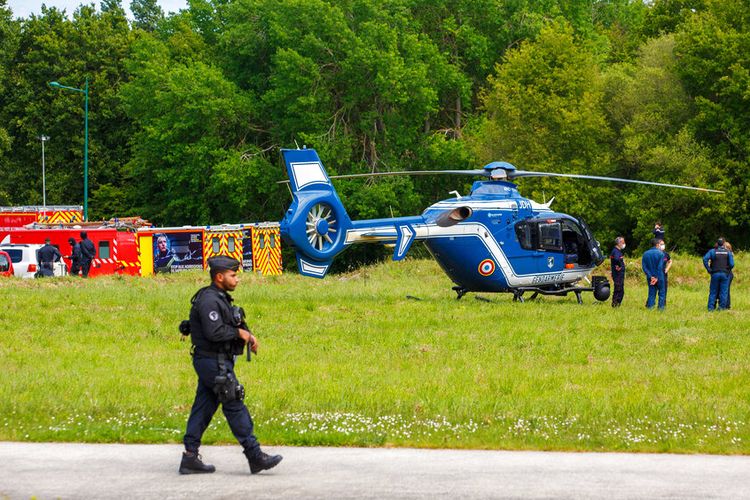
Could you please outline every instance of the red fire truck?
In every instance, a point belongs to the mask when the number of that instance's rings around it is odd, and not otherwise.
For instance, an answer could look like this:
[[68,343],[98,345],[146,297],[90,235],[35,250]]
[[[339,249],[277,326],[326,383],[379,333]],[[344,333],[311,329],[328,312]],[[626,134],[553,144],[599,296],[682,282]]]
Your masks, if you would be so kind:
[[[56,216],[47,206],[44,212],[40,207],[0,207],[0,243],[27,244],[43,244],[46,238],[60,250],[69,272],[71,267],[69,238],[80,242],[80,231],[86,231],[88,237],[94,244],[96,252],[89,275],[122,274],[148,276],[157,273],[206,268],[208,258],[217,255],[229,255],[241,261],[245,271],[255,270],[265,275],[277,275],[282,273],[281,252],[281,242],[278,223],[262,223],[209,226],[187,226],[175,228],[153,228],[149,222],[137,217],[113,219],[102,222],[84,222],[76,221],[75,207],[58,207]],[[65,216],[67,209],[72,222],[40,222],[38,218],[43,217],[48,221],[54,216],[58,219]],[[33,218],[37,221],[20,223]],[[9,225],[3,228],[2,223]]]
[[19,227],[23,227],[29,224],[37,223],[54,224],[61,224],[79,223],[83,221],[82,206],[49,206],[22,206],[0,207],[0,228]]

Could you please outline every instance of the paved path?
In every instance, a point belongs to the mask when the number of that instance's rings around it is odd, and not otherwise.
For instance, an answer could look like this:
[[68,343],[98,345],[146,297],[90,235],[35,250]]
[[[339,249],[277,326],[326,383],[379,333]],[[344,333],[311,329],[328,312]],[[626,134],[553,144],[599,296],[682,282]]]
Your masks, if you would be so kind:
[[750,498],[750,456],[734,456],[519,452],[439,450],[281,447],[267,449],[286,458],[276,469],[252,476],[238,446],[204,446],[202,452],[207,461],[216,465],[217,472],[209,475],[180,476],[177,471],[181,450],[179,445],[141,445],[20,443],[0,442],[0,498],[94,498],[98,499],[229,498],[430,498],[605,498],[609,500],[621,498]]

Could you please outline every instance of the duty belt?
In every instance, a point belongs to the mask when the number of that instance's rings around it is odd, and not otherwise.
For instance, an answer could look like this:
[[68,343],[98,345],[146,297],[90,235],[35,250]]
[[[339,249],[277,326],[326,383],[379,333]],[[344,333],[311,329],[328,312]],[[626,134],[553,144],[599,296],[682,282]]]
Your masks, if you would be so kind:
[[210,351],[203,349],[193,345],[191,352],[192,355],[197,355],[202,357],[206,357],[215,359],[219,359],[222,355],[225,359],[231,356],[224,352],[220,352]]

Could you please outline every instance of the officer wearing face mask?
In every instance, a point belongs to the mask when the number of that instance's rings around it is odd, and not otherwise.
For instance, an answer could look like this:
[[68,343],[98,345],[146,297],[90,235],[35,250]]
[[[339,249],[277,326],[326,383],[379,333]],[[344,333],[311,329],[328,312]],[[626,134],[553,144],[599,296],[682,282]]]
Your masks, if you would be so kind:
[[619,307],[624,296],[625,265],[623,251],[626,246],[625,238],[619,235],[615,240],[615,245],[610,255],[611,271],[614,285],[614,289],[612,297],[612,307]]
[[657,295],[658,293],[658,309],[663,310],[666,305],[666,297],[664,285],[665,280],[664,269],[664,254],[662,250],[663,240],[655,238],[652,241],[652,247],[643,254],[641,262],[643,272],[646,276],[648,287],[648,295],[646,307],[650,309],[654,307]]

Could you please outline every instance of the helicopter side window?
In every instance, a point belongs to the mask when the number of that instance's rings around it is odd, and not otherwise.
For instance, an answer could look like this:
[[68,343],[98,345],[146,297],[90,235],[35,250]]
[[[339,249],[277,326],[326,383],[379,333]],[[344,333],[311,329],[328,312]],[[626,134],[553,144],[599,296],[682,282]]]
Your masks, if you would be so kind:
[[540,244],[540,248],[544,250],[555,251],[561,252],[563,250],[562,245],[562,232],[560,224],[557,222],[552,223],[539,223]]
[[515,227],[516,233],[520,246],[524,249],[530,250],[538,248],[539,244],[539,236],[536,223],[519,222]]

